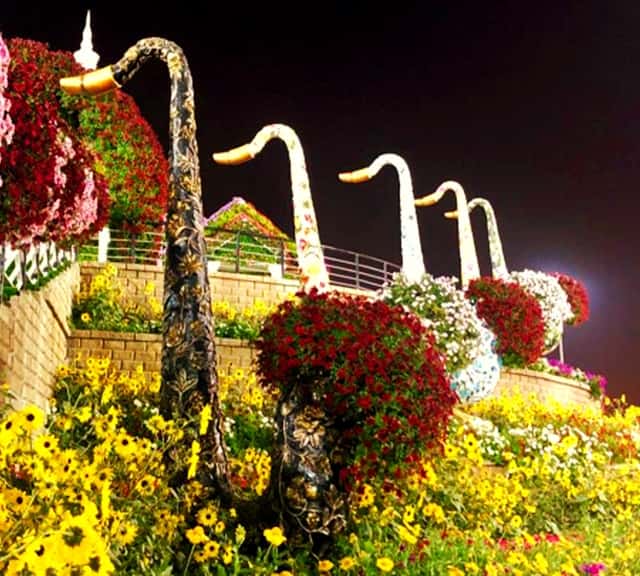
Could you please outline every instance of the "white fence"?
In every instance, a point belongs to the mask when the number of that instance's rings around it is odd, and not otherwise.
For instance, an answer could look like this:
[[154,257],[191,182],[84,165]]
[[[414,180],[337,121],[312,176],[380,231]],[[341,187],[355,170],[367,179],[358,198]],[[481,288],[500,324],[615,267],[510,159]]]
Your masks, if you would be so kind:
[[45,242],[31,245],[28,249],[14,249],[8,244],[0,244],[0,301],[3,297],[4,287],[11,287],[16,293],[36,284],[67,262],[74,261],[76,256],[74,249],[66,250],[61,249],[52,242]]

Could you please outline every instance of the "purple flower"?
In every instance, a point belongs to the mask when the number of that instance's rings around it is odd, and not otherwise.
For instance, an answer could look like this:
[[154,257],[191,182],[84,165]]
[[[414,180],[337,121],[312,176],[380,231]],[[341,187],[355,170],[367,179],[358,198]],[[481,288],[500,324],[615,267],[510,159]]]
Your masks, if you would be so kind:
[[560,374],[569,375],[573,373],[574,369],[573,367],[560,361],[560,360],[553,358],[548,358],[547,360],[550,366],[554,367]]
[[606,566],[602,563],[589,563],[587,564],[582,564],[580,568],[581,572],[587,575],[593,575],[598,576],[601,571],[605,570]]

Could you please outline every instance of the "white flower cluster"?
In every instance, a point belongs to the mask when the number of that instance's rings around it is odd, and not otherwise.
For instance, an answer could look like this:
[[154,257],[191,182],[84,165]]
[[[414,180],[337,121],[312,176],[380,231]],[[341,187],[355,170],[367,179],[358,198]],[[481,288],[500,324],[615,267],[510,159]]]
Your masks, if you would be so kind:
[[533,426],[522,428],[513,428],[507,431],[507,435],[521,439],[522,457],[533,459],[540,459],[549,472],[553,473],[563,470],[579,469],[587,465],[593,466],[596,462],[594,458],[594,450],[603,453],[608,460],[612,455],[608,449],[603,449],[598,438],[585,434],[580,430],[568,425],[563,425],[556,428],[551,423],[541,428]]
[[551,474],[561,471],[580,469],[586,465],[593,466],[608,460],[612,457],[611,451],[604,447],[596,436],[588,435],[576,428],[568,425],[555,426],[550,423],[543,427],[531,426],[501,430],[489,421],[475,418],[467,424],[477,436],[483,456],[487,461],[495,463],[504,463],[505,453],[511,453],[510,446],[518,445],[518,460],[531,462],[536,461]]
[[559,344],[565,322],[570,321],[574,316],[566,293],[560,284],[557,278],[548,274],[525,269],[519,272],[510,272],[510,279],[518,284],[528,293],[536,298],[541,306],[543,319],[545,323],[545,353],[549,353]]
[[426,273],[418,283],[409,283],[401,273],[394,277],[392,282],[383,288],[381,298],[389,303],[402,305],[420,317],[425,325],[433,332],[438,348],[445,356],[447,368],[450,372],[454,372],[468,365],[485,352],[482,339],[483,324],[474,307],[465,297],[463,292],[456,287],[457,279],[450,277],[440,277],[436,278]]

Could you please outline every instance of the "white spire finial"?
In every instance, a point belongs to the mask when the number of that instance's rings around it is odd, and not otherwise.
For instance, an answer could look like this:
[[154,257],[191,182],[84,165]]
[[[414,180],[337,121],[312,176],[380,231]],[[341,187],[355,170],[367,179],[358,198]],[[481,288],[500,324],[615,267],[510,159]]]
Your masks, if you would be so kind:
[[85,26],[83,32],[81,46],[79,50],[74,53],[75,60],[86,69],[91,70],[96,69],[100,56],[93,50],[92,39],[92,35],[90,21],[90,10],[87,11]]

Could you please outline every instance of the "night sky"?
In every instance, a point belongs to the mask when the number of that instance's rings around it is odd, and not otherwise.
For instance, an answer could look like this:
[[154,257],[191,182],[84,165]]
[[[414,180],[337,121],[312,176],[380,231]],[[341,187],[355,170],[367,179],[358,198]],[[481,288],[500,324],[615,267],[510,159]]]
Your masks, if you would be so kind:
[[[205,216],[237,195],[251,202],[286,232],[293,235],[288,159],[283,143],[272,141],[254,161],[239,167],[213,165],[211,154],[249,141],[265,123],[288,123],[299,135],[304,146],[322,243],[400,263],[398,180],[390,166],[369,183],[352,186],[337,181],[338,172],[367,166],[379,153],[401,154],[411,167],[416,197],[432,192],[443,180],[459,180],[470,198],[481,196],[490,200],[496,212],[509,270],[561,271],[584,282],[591,298],[591,318],[585,325],[565,331],[565,362],[607,376],[611,392],[640,403],[635,361],[640,359],[639,238],[636,187],[640,181],[640,3],[633,1],[448,2],[388,3],[383,11],[369,2],[299,2],[289,9],[279,3],[207,2],[205,7],[165,11],[156,3],[46,2],[3,2],[0,11],[0,31],[5,38],[22,37],[47,42],[54,49],[77,50],[87,8],[91,8],[94,46],[101,55],[100,66],[116,62],[137,39],[158,35],[178,43],[187,54],[194,80]],[[433,275],[459,275],[456,225],[441,215],[455,205],[452,193],[435,206],[418,211],[426,268]],[[148,63],[126,87],[168,148],[168,72],[161,62]],[[483,274],[490,273],[483,215],[475,212],[472,219]]]

